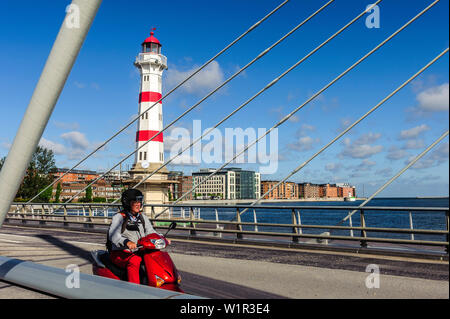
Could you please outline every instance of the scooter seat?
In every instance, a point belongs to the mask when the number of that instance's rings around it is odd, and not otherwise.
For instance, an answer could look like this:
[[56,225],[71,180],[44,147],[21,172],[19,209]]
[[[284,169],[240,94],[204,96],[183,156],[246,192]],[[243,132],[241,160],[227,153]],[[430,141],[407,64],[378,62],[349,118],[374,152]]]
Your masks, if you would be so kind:
[[121,268],[116,265],[111,261],[109,253],[106,251],[103,252],[98,254],[98,257],[101,262],[107,268],[115,275],[120,278],[124,280],[128,279],[127,278],[127,273],[126,269]]
[[[110,260],[110,255],[107,251],[103,250],[97,250],[95,251],[91,251],[92,258],[94,259],[94,263],[98,266],[103,268],[104,267],[110,270],[111,272],[122,280],[127,281],[128,279],[127,270],[116,265]],[[140,268],[139,270],[140,274],[140,278],[141,284],[148,285],[148,280],[147,276],[144,262],[141,262]]]

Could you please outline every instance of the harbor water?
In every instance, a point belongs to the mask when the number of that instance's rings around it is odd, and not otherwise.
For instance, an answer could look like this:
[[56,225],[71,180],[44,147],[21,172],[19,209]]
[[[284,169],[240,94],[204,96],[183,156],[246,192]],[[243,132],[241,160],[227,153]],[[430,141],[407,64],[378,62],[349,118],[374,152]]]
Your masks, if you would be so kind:
[[[446,221],[446,215],[444,211],[411,211],[411,220],[409,211],[364,210],[365,227],[410,229],[411,221],[414,229],[444,230],[447,228]],[[332,201],[308,202],[264,203],[263,206],[281,206],[288,207],[293,206],[300,207],[295,211],[296,217],[300,216],[301,225],[316,225],[333,226],[338,224],[342,226],[350,226],[350,220],[340,223],[350,212],[349,210],[301,209],[302,206],[330,206],[357,207],[364,201],[359,200],[352,202]],[[368,207],[449,207],[449,198],[377,198],[364,205]],[[242,222],[254,222],[255,215],[258,223],[292,224],[292,209],[259,209],[255,205],[255,210],[251,209],[241,215]],[[235,220],[236,214],[236,208],[225,208],[223,206],[217,209],[218,220]],[[367,232],[367,237],[382,237],[387,238],[410,239],[411,235],[406,234],[375,232]],[[196,213],[203,219],[216,220],[216,208],[202,208]],[[292,232],[292,227],[258,226],[258,231],[277,232]],[[432,240],[445,241],[445,235],[414,234],[414,238],[418,240]],[[325,227],[321,229],[302,228],[302,233],[307,234],[317,234],[329,230]],[[360,215],[358,210],[351,218],[352,226],[356,227],[361,225]],[[332,235],[350,236],[350,230],[333,230]],[[243,230],[254,230],[254,226],[243,226]],[[354,231],[354,236],[360,236],[359,232]]]

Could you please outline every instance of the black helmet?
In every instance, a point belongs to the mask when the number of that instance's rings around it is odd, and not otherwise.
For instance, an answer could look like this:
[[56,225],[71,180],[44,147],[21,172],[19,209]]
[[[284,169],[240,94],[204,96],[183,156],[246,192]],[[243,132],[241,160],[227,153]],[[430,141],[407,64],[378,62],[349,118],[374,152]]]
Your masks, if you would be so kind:
[[125,190],[122,194],[121,200],[123,208],[128,211],[131,210],[131,204],[130,206],[131,201],[138,201],[142,203],[143,201],[143,196],[142,192],[137,189],[127,189],[129,190]]

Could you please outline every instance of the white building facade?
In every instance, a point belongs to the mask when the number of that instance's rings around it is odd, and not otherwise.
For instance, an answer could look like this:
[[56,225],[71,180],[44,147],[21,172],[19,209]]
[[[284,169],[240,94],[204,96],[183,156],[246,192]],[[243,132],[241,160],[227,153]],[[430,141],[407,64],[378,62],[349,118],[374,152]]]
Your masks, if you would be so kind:
[[[194,199],[225,199],[229,200],[244,199],[259,199],[261,194],[260,191],[260,173],[251,171],[247,171],[236,168],[229,168],[219,171],[212,169],[202,169],[198,172],[194,172],[192,175],[193,179],[193,185],[195,186],[199,185],[194,192]],[[206,180],[214,171],[216,174]]]

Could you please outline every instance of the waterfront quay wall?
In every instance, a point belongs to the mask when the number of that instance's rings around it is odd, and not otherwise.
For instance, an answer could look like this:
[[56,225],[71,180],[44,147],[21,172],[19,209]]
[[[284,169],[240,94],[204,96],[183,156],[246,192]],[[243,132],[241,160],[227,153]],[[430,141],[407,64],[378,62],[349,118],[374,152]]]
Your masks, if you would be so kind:
[[[211,204],[218,205],[229,205],[250,204],[255,200],[247,199],[241,199],[239,200],[194,200],[182,201],[178,203],[178,205],[185,204],[191,204],[196,205],[194,204],[205,205]],[[337,197],[335,198],[317,198],[295,199],[280,199],[260,200],[260,204],[274,203],[307,202],[323,202],[336,201],[341,202],[345,199],[341,197]],[[366,198],[355,198],[355,200],[363,200]]]

